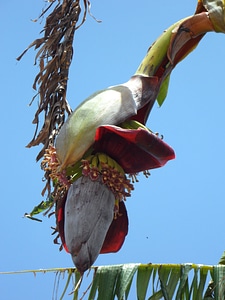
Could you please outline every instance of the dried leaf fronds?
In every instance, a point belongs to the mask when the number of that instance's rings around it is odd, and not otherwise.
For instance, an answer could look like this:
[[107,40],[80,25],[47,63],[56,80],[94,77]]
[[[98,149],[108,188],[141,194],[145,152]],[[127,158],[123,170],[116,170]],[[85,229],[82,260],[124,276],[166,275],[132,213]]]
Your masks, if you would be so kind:
[[[81,26],[85,21],[87,12],[90,8],[90,4],[88,0],[83,0],[84,8],[83,19],[78,26],[78,21],[81,10],[80,0],[64,0],[60,1],[52,0],[48,7],[42,13],[39,18],[43,16],[54,4],[56,4],[51,13],[47,16],[45,25],[43,31],[43,37],[34,40],[16,60],[20,60],[22,57],[30,48],[39,49],[35,58],[35,64],[39,63],[39,72],[34,81],[33,88],[38,91],[31,102],[39,95],[39,104],[33,122],[36,126],[34,137],[26,147],[30,147],[38,145],[42,143],[43,146],[37,157],[38,161],[44,154],[45,150],[50,144],[54,144],[55,138],[65,119],[72,111],[66,99],[67,86],[69,70],[73,55],[73,42],[75,30]],[[43,113],[43,124],[41,129],[39,129],[40,117]]]

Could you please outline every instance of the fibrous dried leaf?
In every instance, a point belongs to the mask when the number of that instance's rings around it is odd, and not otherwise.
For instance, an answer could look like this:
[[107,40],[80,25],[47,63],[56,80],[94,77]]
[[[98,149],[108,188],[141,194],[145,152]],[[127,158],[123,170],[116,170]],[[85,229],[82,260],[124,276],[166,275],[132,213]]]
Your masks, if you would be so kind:
[[[81,10],[80,1],[68,0],[57,1],[53,0],[49,5],[42,13],[39,18],[42,17],[55,3],[55,7],[47,17],[43,31],[43,37],[37,39],[32,42],[17,59],[20,60],[22,57],[30,48],[39,49],[35,58],[35,64],[39,63],[39,72],[34,80],[33,87],[37,92],[31,102],[32,103],[35,97],[39,94],[39,104],[33,122],[36,126],[34,136],[27,146],[30,147],[43,144],[43,146],[37,157],[37,161],[44,155],[44,151],[50,144],[54,144],[55,137],[63,124],[67,114],[69,115],[72,111],[66,99],[66,95],[69,69],[73,55],[73,42],[75,30],[79,27],[77,24]],[[90,5],[89,1],[84,0],[84,16],[81,25],[86,17],[86,11]],[[40,117],[43,113],[43,124],[40,130]]]

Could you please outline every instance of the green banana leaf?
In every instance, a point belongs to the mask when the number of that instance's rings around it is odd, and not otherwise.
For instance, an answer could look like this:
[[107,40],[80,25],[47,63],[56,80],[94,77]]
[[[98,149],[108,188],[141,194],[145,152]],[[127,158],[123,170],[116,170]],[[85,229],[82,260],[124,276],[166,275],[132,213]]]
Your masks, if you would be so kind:
[[[221,300],[225,299],[225,265],[220,264],[216,265],[205,265],[186,263],[188,264],[137,264],[127,264],[92,267],[82,283],[82,278],[79,273],[75,268],[70,268],[31,270],[15,272],[0,272],[0,275],[28,273],[36,274],[41,272],[45,274],[49,272],[56,272],[56,277],[57,285],[55,285],[53,294],[58,296],[53,297],[54,300],[58,299],[63,300],[69,293],[73,300],[83,299],[94,300],[112,300],[116,299],[121,300],[131,299],[144,300],[205,300],[216,299]],[[87,284],[88,278],[90,282],[88,286],[83,286],[83,283]]]

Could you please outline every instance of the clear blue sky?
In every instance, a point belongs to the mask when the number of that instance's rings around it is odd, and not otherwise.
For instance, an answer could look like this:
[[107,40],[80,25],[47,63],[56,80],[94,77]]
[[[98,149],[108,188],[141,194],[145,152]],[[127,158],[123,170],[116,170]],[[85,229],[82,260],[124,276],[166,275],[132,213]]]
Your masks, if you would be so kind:
[[[225,164],[224,113],[225,109],[224,68],[225,35],[210,33],[201,42],[197,49],[175,68],[172,74],[168,97],[161,108],[155,105],[147,124],[152,130],[164,135],[164,140],[176,150],[176,158],[161,169],[153,170],[150,179],[140,175],[131,198],[127,199],[127,207],[130,221],[129,232],[124,245],[118,254],[100,255],[95,265],[102,265],[135,262],[146,263],[189,263],[216,264],[225,248],[225,220],[224,216],[225,184]],[[31,107],[27,106],[35,93],[32,89],[32,84],[38,68],[33,65],[35,53],[32,48],[19,63],[16,58],[39,34],[45,21],[35,23],[30,20],[37,17],[44,5],[44,1],[14,0],[0,2],[1,16],[1,106],[1,155],[2,159],[1,186],[1,230],[0,271],[8,271],[57,267],[73,267],[72,261],[69,254],[58,251],[58,246],[54,245],[51,227],[55,225],[54,216],[50,220],[44,217],[42,223],[23,218],[24,213],[29,211],[42,200],[40,193],[44,185],[42,181],[43,174],[35,160],[39,148],[26,149],[25,145],[32,139],[35,128],[31,123],[37,106],[35,101]],[[92,14],[103,23],[98,23],[88,15],[85,24],[76,32],[73,64],[70,70],[68,98],[73,109],[84,99],[96,90],[127,81],[137,68],[148,48],[161,33],[174,22],[194,12],[197,1],[147,1],[121,0],[109,1],[92,1]],[[35,277],[31,274],[24,275],[0,275],[0,298],[6,300],[51,299],[55,275],[39,274]]]

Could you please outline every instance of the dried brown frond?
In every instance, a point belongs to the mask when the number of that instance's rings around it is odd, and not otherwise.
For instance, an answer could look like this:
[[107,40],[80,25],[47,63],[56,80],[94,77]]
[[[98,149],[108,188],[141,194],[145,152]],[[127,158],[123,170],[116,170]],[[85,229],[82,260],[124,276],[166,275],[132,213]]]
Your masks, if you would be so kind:
[[[49,5],[44,9],[40,15],[34,22],[43,17],[48,13],[43,30],[41,32],[43,36],[33,41],[16,60],[20,60],[27,51],[33,47],[37,52],[34,63],[39,65],[39,71],[34,80],[33,87],[37,92],[30,104],[31,105],[36,97],[39,96],[38,107],[34,117],[33,124],[37,124],[33,138],[26,147],[32,147],[41,144],[43,145],[36,158],[38,162],[54,144],[57,134],[68,116],[72,111],[66,99],[69,70],[73,55],[73,43],[75,31],[86,21],[87,11],[90,15],[90,4],[89,0],[82,0],[83,10],[83,16],[79,25],[78,22],[81,10],[80,0],[49,0]],[[52,188],[51,175],[51,171],[45,170],[44,179],[46,183],[41,195],[46,193],[50,196]],[[54,188],[53,194],[57,192],[60,188],[57,184]]]
[[[55,4],[55,6],[51,13],[47,16],[43,32],[43,37],[34,40],[17,59],[19,61],[29,48],[39,49],[35,58],[35,64],[39,63],[39,72],[34,81],[33,88],[38,91],[30,103],[32,103],[35,97],[39,95],[39,104],[33,122],[36,126],[34,137],[26,147],[30,147],[43,144],[43,146],[37,157],[38,161],[44,154],[49,145],[54,145],[55,139],[59,130],[63,124],[66,118],[72,111],[66,99],[67,86],[69,69],[73,55],[73,42],[75,30],[81,26],[85,20],[87,12],[90,8],[90,2],[87,0],[83,0],[84,11],[82,20],[79,26],[78,21],[81,10],[80,0],[51,0],[49,5],[41,14],[39,18],[43,17]],[[43,122],[41,129],[39,129],[40,117]]]

